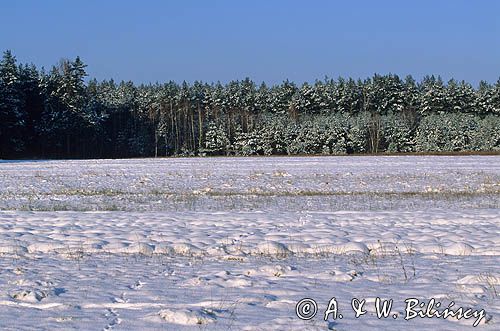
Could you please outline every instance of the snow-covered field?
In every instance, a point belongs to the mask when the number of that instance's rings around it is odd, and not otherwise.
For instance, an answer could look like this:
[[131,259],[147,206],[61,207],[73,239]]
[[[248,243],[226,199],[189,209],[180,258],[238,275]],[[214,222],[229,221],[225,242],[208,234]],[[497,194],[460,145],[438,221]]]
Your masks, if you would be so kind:
[[[500,156],[398,156],[362,157],[335,157],[203,158],[16,162],[0,161],[0,330],[104,330],[346,330],[403,329],[470,330],[478,320],[478,329],[499,330],[500,324]],[[404,319],[421,307],[406,308],[409,297],[427,303],[434,298],[441,306],[434,305],[434,317]],[[315,299],[318,309],[315,318],[303,320],[296,316],[296,304],[303,298]],[[453,301],[450,310],[471,308],[475,315],[460,319],[436,317]],[[377,318],[375,308],[376,297],[395,300],[388,318]],[[368,312],[356,319],[351,303],[353,298],[366,301],[363,307]],[[337,319],[331,314],[326,322],[323,318],[329,302],[334,296],[338,306]]]

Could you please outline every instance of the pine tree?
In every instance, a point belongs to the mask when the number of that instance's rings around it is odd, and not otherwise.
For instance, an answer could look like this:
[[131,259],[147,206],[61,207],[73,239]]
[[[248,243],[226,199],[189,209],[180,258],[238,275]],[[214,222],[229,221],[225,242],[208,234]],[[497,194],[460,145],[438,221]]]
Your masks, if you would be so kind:
[[26,125],[26,113],[24,107],[24,99],[20,87],[20,75],[15,58],[10,51],[5,51],[0,64],[0,158],[14,156],[25,149],[25,139],[24,132]]
[[56,152],[67,157],[79,156],[86,144],[81,134],[83,129],[88,128],[89,114],[85,114],[86,94],[86,88],[84,84],[85,70],[85,66],[78,57],[74,62],[67,60],[62,60],[58,67],[53,67],[50,73],[42,79],[41,86],[46,98],[39,130],[44,137],[56,147]]
[[201,151],[210,155],[223,155],[227,153],[230,146],[230,142],[223,128],[214,122],[210,122],[207,130],[205,136],[205,149]]
[[43,109],[43,96],[39,85],[40,79],[40,75],[37,69],[34,65],[21,65],[19,68],[19,73],[20,77],[19,82],[19,87],[23,100],[22,104],[23,108],[22,112],[26,117],[25,134],[24,141],[26,146],[26,150],[25,152],[27,156],[36,156],[41,154],[40,146],[42,142],[39,138],[38,134],[36,130],[36,126],[41,120],[41,116]]

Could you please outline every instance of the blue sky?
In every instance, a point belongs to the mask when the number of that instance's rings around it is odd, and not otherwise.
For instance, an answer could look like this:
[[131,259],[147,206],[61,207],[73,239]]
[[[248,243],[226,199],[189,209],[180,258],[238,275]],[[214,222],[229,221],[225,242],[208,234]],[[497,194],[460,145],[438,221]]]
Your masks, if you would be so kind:
[[278,83],[288,78],[298,83],[320,79],[327,75],[334,78],[338,76],[364,78],[375,73],[393,73],[403,76],[410,74],[419,79],[426,74],[441,74],[444,79],[455,78],[476,84],[482,79],[494,83],[500,75],[500,1],[491,0],[379,1],[263,0],[160,0],[156,1],[98,0],[73,1],[65,0],[0,1],[0,50],[11,49],[21,62],[32,62],[39,66],[49,67],[62,58],[73,58],[79,54],[88,66],[88,74],[99,79],[132,80],[138,83],[173,80],[178,81],[227,81],[249,77],[258,82]]

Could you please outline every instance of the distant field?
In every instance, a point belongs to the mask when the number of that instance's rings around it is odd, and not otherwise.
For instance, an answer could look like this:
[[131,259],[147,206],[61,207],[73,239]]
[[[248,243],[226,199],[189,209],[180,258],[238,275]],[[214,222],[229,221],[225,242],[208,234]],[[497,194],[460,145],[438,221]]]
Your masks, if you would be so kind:
[[167,159],[90,160],[0,162],[0,209],[9,210],[55,211],[62,210],[85,211],[171,211],[261,210],[265,209],[294,211],[309,210],[323,211],[340,210],[377,210],[439,207],[446,208],[500,208],[499,194],[500,186],[499,156],[340,156],[332,157],[171,158]]
[[[405,322],[405,299],[414,297],[424,301],[436,298],[445,309],[452,300],[456,306],[486,311],[477,329],[498,330],[500,320],[500,155],[470,156],[379,156],[133,159],[0,162],[0,269],[0,329],[12,330],[97,329],[228,330],[344,330],[401,329],[471,330],[475,319],[416,318]],[[306,321],[295,316],[296,302],[305,297],[316,299],[319,309],[316,317]],[[377,319],[374,308],[375,297],[395,300],[390,318]],[[336,298],[344,318],[324,321],[323,314],[331,297]],[[353,297],[367,300],[367,314],[356,319],[350,303]],[[21,314],[31,318],[17,319]]]

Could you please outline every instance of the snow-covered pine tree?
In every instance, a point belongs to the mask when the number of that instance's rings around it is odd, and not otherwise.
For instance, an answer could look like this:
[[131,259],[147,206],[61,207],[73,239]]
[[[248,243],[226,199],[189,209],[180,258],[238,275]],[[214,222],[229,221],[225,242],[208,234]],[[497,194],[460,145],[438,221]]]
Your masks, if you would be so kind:
[[55,152],[68,157],[79,153],[86,143],[83,139],[82,131],[89,126],[87,114],[84,113],[87,100],[84,78],[86,75],[85,66],[78,56],[75,61],[62,60],[58,66],[54,66],[49,74],[43,77],[41,81],[41,87],[45,96],[45,101],[44,110],[42,114],[42,121],[39,125],[39,131],[43,134],[45,139],[55,147]]
[[25,141],[24,132],[26,125],[26,113],[24,107],[25,100],[20,89],[20,75],[15,58],[10,51],[5,51],[0,62],[0,158],[10,157],[14,156],[25,149]]
[[205,134],[205,148],[200,151],[209,155],[223,155],[229,152],[230,142],[224,129],[219,125],[218,125],[213,121],[208,124],[208,127]]

